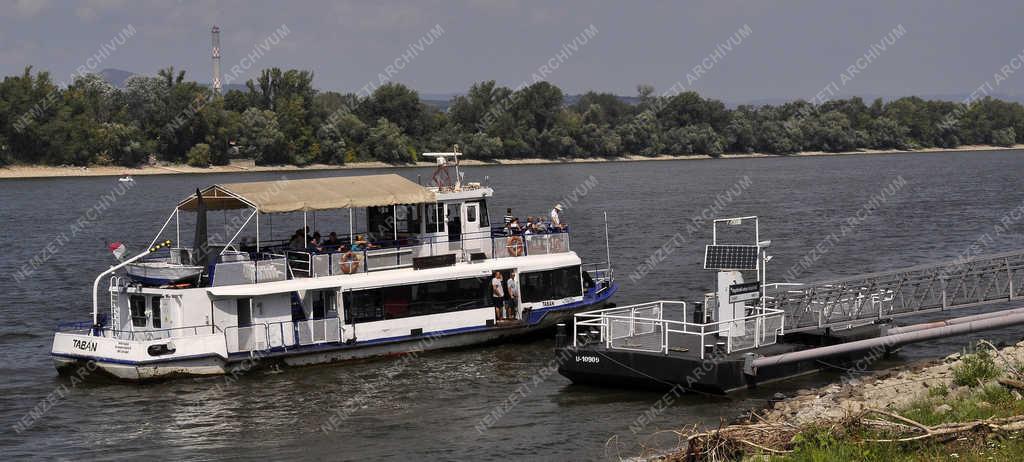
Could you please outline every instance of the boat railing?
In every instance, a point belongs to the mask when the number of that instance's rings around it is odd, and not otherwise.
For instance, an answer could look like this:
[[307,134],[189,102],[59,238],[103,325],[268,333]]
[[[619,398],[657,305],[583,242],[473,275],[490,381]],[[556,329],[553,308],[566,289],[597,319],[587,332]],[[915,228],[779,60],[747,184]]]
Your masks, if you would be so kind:
[[713,351],[722,350],[727,353],[736,352],[776,343],[778,335],[784,332],[784,311],[772,309],[752,308],[753,314],[741,318],[711,322],[695,322],[684,301],[656,301],[647,303],[586,312],[575,315],[573,342],[577,347],[595,343],[601,344],[610,349],[664,353],[689,351],[696,348],[701,359]]
[[597,262],[593,263],[583,264],[581,267],[582,271],[586,272],[594,282],[597,287],[607,286],[614,279],[613,274],[613,270],[608,262]]
[[[292,277],[316,277],[380,271],[412,267],[416,258],[450,254],[456,255],[456,261],[474,261],[480,256],[487,258],[497,258],[562,253],[570,251],[568,232],[503,236],[495,237],[493,231],[485,230],[474,233],[465,233],[455,237],[444,236],[438,237],[410,238],[374,242],[367,248],[353,251],[330,248],[320,252],[314,251],[292,250],[284,251],[288,270]],[[606,268],[599,272],[599,278],[610,278],[610,271]]]
[[345,330],[341,320],[335,316],[331,318],[263,323],[258,323],[245,326],[230,326],[223,329],[228,353],[254,352],[265,351],[273,349],[315,345],[325,343],[339,343],[345,339]]
[[197,325],[159,329],[137,330],[122,330],[107,326],[95,328],[88,322],[60,323],[56,330],[60,332],[85,334],[122,340],[143,341],[184,338],[209,335],[221,332],[221,328],[215,325]]

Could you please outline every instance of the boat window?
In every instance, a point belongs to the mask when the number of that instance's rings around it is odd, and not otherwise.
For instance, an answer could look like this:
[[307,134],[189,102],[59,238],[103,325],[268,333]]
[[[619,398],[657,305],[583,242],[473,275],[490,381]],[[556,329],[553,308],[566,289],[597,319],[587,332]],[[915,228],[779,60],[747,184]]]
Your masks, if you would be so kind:
[[419,207],[412,205],[399,205],[396,210],[397,212],[396,220],[397,226],[398,233],[420,233],[420,226]]
[[467,278],[459,279],[355,291],[343,293],[346,323],[375,321],[427,315],[487,307],[492,305],[489,299],[489,283],[488,279]]
[[475,223],[477,220],[477,210],[478,206],[475,204],[470,204],[467,208],[467,214],[466,221],[469,223]]
[[356,323],[374,321],[383,319],[383,306],[381,302],[381,289],[373,289],[369,290],[353,291],[344,293],[343,297],[345,309],[345,319],[346,323]]
[[132,320],[132,327],[147,327],[146,304],[146,300],[145,296],[139,295],[130,295],[129,300],[130,312]]
[[335,292],[332,290],[327,291],[317,291],[313,293],[312,310],[312,319],[321,319],[337,317],[336,296]]
[[252,314],[251,310],[252,302],[252,298],[239,298],[236,303],[237,311],[237,325],[241,327],[252,325]]
[[522,301],[527,302],[536,302],[565,299],[565,298],[582,296],[582,282],[580,270],[580,266],[569,267],[546,271],[522,273],[520,277],[520,286]]
[[[368,214],[367,229],[371,234],[375,232],[380,235],[385,236],[392,236],[394,230],[393,225],[396,221],[393,215],[394,211],[391,206],[368,207]],[[386,238],[390,241],[390,237]]]
[[486,200],[482,200],[478,201],[474,201],[471,203],[477,203],[479,206],[479,224],[481,228],[486,228],[490,226],[489,218],[487,208]]
[[443,207],[439,207],[438,204],[428,204],[426,207],[426,232],[430,233],[439,232],[445,232],[445,225],[443,213]]
[[156,296],[151,298],[151,308],[152,328],[162,328],[161,311],[161,301],[162,297]]

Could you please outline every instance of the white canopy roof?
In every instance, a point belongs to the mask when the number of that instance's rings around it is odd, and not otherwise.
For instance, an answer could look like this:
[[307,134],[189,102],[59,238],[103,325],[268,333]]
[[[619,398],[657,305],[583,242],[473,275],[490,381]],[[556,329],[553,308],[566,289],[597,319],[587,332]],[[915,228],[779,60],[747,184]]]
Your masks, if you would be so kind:
[[[422,186],[395,174],[338,177],[218,184],[201,191],[203,200],[208,210],[255,208],[262,213],[275,213],[353,208],[436,202],[435,193]],[[194,193],[179,203],[179,209],[189,211],[196,211],[198,202]]]

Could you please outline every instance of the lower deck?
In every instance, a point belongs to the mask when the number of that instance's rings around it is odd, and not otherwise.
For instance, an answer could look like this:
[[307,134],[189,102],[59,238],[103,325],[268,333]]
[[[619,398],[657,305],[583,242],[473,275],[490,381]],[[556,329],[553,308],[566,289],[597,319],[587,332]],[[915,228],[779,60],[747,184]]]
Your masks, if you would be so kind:
[[[287,339],[286,343],[275,345],[245,342],[256,337],[250,332],[240,332],[236,329],[215,329],[195,330],[183,337],[141,338],[120,338],[108,330],[95,331],[83,325],[78,331],[60,332],[55,336],[52,355],[59,370],[75,369],[93,361],[102,370],[119,379],[142,380],[183,376],[224,374],[280,364],[295,366],[335,362],[499,342],[509,338],[535,333],[567,319],[577,312],[603,307],[618,289],[615,283],[588,289],[580,300],[531,310],[520,320],[495,322],[491,319],[472,326],[424,332],[405,330],[401,335],[363,340],[331,334],[326,323],[310,324],[316,320],[280,324],[282,330],[291,333],[278,338]],[[316,332],[317,324],[325,330]]]

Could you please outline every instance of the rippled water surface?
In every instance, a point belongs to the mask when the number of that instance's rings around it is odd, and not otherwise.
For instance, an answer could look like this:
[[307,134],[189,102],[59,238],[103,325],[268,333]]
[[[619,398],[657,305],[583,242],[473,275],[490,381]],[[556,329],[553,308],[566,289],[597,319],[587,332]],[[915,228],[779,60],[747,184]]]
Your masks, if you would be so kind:
[[[393,359],[250,374],[238,380],[188,379],[152,384],[74,384],[57,376],[47,356],[56,322],[89,319],[91,280],[111,262],[103,242],[119,239],[145,246],[178,200],[194,189],[214,183],[272,179],[281,174],[138,176],[137,184],[94,220],[86,212],[118,185],[115,178],[76,178],[0,181],[0,343],[0,452],[6,458],[113,459],[135,457],[207,459],[298,456],[337,459],[536,459],[587,460],[613,458],[672,443],[672,436],[658,431],[698,423],[713,424],[764,404],[773,393],[835,380],[836,374],[825,374],[719,398],[689,395],[678,399],[635,434],[629,427],[663,395],[658,393],[573,386],[559,375],[548,373],[554,339],[548,337],[497,346],[426,354],[400,365]],[[693,217],[760,215],[762,238],[772,240],[769,281],[780,280],[786,270],[852,217],[861,217],[850,234],[826,245],[827,251],[800,278],[811,281],[954,258],[980,239],[991,253],[1024,247],[1024,218],[1015,209],[1024,205],[1024,155],[1011,152],[956,153],[479,167],[468,168],[469,180],[488,179],[497,192],[490,209],[497,218],[510,206],[520,216],[544,214],[557,199],[571,202],[564,215],[574,228],[572,247],[587,261],[604,260],[603,212],[609,213],[611,255],[621,289],[615,300],[619,305],[655,299],[693,299],[712,287],[714,274],[701,269],[702,248],[711,235],[709,226],[689,234],[685,226]],[[970,342],[964,337],[908,346],[891,364],[947,354]],[[678,232],[685,241],[642,278],[628,276]],[[34,257],[52,254],[43,249],[52,242],[56,251],[23,282],[11,275]],[[16,433],[14,425],[34,408],[47,410],[27,431]],[[376,173],[376,171],[288,173],[289,178]],[[1003,342],[1020,339],[1020,327],[984,335]],[[397,169],[397,173],[413,179],[431,175],[427,169]],[[476,429],[492,412],[502,416],[485,432]],[[64,246],[54,240],[62,233],[72,237]],[[322,430],[332,419],[339,424],[333,432]],[[870,208],[871,195],[887,197]],[[48,395],[58,397],[52,405],[40,404]],[[84,230],[71,229],[85,215]],[[728,189],[742,193],[726,201]]]

